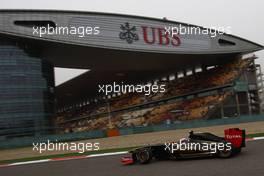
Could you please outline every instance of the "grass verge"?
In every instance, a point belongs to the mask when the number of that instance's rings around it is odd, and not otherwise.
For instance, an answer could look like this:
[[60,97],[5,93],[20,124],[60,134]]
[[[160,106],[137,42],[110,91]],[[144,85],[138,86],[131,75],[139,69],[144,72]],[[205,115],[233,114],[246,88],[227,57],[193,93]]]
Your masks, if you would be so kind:
[[264,133],[258,133],[254,134],[248,134],[247,136],[248,138],[259,137],[263,137],[264,135]]

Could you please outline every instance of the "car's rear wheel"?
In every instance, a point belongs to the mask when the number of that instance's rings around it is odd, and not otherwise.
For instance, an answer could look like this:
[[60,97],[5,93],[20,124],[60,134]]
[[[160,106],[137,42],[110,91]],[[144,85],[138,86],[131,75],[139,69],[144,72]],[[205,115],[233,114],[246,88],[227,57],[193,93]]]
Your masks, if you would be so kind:
[[228,158],[232,156],[232,151],[233,149],[232,148],[228,150],[229,149],[224,148],[226,149],[220,150],[218,152],[218,157],[223,158]]
[[152,158],[152,154],[150,149],[146,148],[138,150],[136,155],[137,159],[141,164],[145,164],[150,162]]

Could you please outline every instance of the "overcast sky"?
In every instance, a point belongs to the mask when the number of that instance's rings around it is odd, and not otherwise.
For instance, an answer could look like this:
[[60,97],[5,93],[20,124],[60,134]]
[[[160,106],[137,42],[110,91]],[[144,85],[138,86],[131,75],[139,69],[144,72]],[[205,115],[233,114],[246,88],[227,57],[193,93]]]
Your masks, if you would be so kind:
[[[0,0],[0,9],[48,9],[71,10],[93,11],[100,12],[106,12],[126,14],[154,17],[160,18],[165,17],[168,19],[207,27],[214,26],[231,26],[232,34],[252,41],[264,45],[264,0],[199,0],[201,1],[195,0]],[[83,72],[83,70],[79,71],[62,69],[55,69],[56,79],[56,83],[57,85]],[[255,53],[259,56],[258,62],[264,67],[264,51]]]

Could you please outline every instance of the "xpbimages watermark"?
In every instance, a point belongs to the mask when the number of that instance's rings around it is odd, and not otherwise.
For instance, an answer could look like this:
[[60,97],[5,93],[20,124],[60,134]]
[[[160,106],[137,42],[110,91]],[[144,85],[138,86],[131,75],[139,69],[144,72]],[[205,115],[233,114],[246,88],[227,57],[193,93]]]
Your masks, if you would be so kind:
[[37,36],[42,37],[45,35],[73,35],[82,38],[88,35],[99,35],[100,33],[100,27],[98,26],[77,26],[79,27],[73,26],[57,26],[55,27],[48,24],[46,25],[48,26],[40,26],[42,27],[37,26],[33,26],[32,29],[33,30],[32,34],[35,35],[39,35]]
[[165,31],[165,35],[168,35],[173,37],[175,35],[200,35],[198,34],[208,35],[213,38],[217,36],[218,35],[223,35],[224,33],[229,34],[231,34],[231,26],[227,26],[225,27],[221,26],[215,27],[217,26],[212,26],[209,28],[205,28],[197,26],[188,26],[180,24],[177,26],[166,26],[164,27]]
[[187,139],[183,138],[178,142],[176,144],[175,142],[169,143],[165,143],[165,150],[167,150],[172,153],[173,153],[176,151],[187,151],[185,150],[192,151],[208,151],[211,153],[215,153],[218,151],[230,151],[232,148],[232,144],[230,143],[218,143],[214,142],[208,143],[204,142],[204,143],[193,142],[189,142]]
[[102,93],[106,95],[106,96],[115,93],[144,93],[145,95],[149,95],[152,93],[162,93],[166,91],[166,85],[164,84],[156,85],[158,84],[145,84],[147,85],[138,84],[134,85],[130,84],[124,84],[122,81],[120,85],[119,83],[113,82],[113,84],[102,85],[98,85],[99,90],[97,91],[100,93]]
[[49,151],[70,151],[74,152],[83,153],[89,151],[96,151],[100,149],[100,143],[89,143],[77,142],[79,143],[71,142],[68,143],[64,142],[59,142],[56,140],[55,142],[51,142],[49,139],[47,142],[33,143],[32,142],[33,149],[31,150],[41,153]]

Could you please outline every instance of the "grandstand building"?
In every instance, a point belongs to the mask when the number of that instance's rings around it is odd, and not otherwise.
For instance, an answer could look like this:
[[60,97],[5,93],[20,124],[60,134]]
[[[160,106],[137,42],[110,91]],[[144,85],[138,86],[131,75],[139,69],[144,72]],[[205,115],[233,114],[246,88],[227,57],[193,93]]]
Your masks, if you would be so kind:
[[264,111],[264,80],[262,70],[260,65],[258,64],[256,64],[256,71],[257,79],[257,83],[259,94],[260,103],[261,115]]
[[[160,124],[170,124],[199,119],[235,118],[245,115],[261,114],[262,110],[261,94],[263,87],[260,80],[260,65],[255,64],[256,56],[251,53],[263,49],[263,46],[232,35],[215,33],[213,37],[208,34],[190,34],[186,35],[178,34],[171,36],[165,31],[166,27],[176,26],[197,27],[207,31],[203,27],[161,19],[155,19],[144,17],[112,14],[62,11],[28,10],[0,10],[0,90],[0,138],[9,138],[21,136],[33,136],[54,133],[62,133],[127,128]],[[165,85],[167,91],[146,95],[142,93],[115,93],[104,95],[98,91],[98,85],[104,85],[113,84],[114,82],[120,84]],[[55,87],[54,82],[54,67],[90,69],[87,72],[67,82]]]

